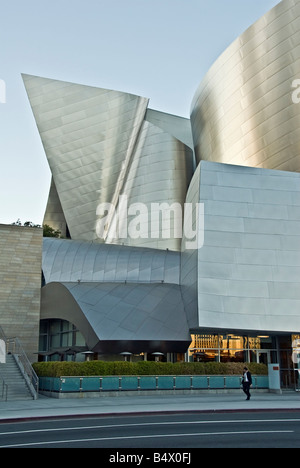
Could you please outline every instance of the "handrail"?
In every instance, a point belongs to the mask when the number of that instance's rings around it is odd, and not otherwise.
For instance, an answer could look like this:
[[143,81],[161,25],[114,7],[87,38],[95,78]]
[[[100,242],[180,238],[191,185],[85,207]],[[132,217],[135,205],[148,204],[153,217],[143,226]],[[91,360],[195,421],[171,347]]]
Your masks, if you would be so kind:
[[5,381],[4,379],[0,378],[0,381],[2,381],[2,400],[3,398],[6,402],[8,398],[8,385]]
[[21,372],[27,383],[34,399],[38,399],[39,383],[39,379],[32,366],[18,338],[6,338],[7,348],[7,353],[11,353],[14,357],[19,367]]
[[[0,380],[2,389],[2,393],[1,398],[6,400],[7,402],[8,394],[8,385],[3,378],[0,377]],[[7,339],[5,334],[1,326],[0,327],[0,340],[2,340],[5,342],[5,346],[7,346]]]

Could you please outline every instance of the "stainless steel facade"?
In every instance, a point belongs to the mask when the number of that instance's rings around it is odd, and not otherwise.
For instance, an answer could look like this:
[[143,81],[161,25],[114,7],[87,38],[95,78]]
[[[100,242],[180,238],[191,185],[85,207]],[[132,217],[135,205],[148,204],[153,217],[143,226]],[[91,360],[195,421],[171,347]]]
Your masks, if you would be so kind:
[[[61,218],[60,204],[72,239],[77,240],[100,241],[97,228],[99,206],[110,203],[115,207],[115,213],[109,213],[103,239],[108,242],[119,242],[113,231],[120,195],[126,195],[129,204],[133,204],[136,200],[148,207],[153,203],[178,203],[183,206],[188,185],[193,173],[193,150],[163,128],[171,126],[172,117],[163,113],[163,118],[156,118],[159,127],[144,119],[148,103],[148,99],[126,93],[102,89],[31,76],[22,75],[53,177],[53,183],[46,212],[45,223],[64,230],[64,224]],[[156,248],[180,250],[180,240],[173,238],[164,239],[161,235],[154,239],[149,234],[134,241],[128,236],[120,240],[121,244],[140,245]],[[187,126],[187,121],[178,117],[176,121],[175,132],[179,137],[191,140]]]
[[89,348],[96,352],[107,353],[142,350],[146,352],[176,352],[185,351],[190,341],[190,337],[179,284],[180,278],[180,253],[171,251],[94,243],[90,242],[45,238],[43,248],[43,271],[46,284],[42,289],[42,298],[41,319],[59,318],[73,323],[83,333]]
[[184,302],[187,311],[190,330],[226,330],[273,334],[284,332],[298,333],[300,328],[300,174],[291,172],[262,169],[202,161],[198,166],[187,196],[188,201],[201,201],[205,206],[204,224],[205,232],[204,244],[200,249],[184,250],[184,239],[183,246],[181,268],[181,282]]
[[[81,330],[89,347],[97,352],[146,351],[180,352],[189,345],[189,333],[292,333],[300,333],[300,237],[300,119],[300,108],[292,98],[292,81],[300,77],[299,45],[300,33],[300,0],[283,0],[237,39],[220,57],[211,68],[196,92],[192,103],[190,120],[148,109],[148,99],[124,93],[24,75],[25,85],[53,176],[44,222],[70,236],[71,240],[44,240],[43,269],[46,285],[42,290],[42,318],[56,318],[71,321]],[[144,218],[144,237],[115,237],[115,226],[124,223],[124,212],[120,208],[120,196],[125,196],[129,206],[141,204],[149,211],[155,205],[154,215],[158,217],[160,204],[178,205],[204,203],[204,243],[198,248],[186,249],[186,238],[169,235],[158,225],[155,233]],[[98,206],[106,203],[117,209],[108,209],[103,239],[99,239],[97,224],[102,218]],[[196,228],[193,213],[182,210],[186,221]],[[175,222],[182,223],[182,216],[175,216]]]
[[292,100],[293,81],[299,78],[300,73],[300,4],[299,0],[283,0],[236,39],[216,61],[202,81],[193,99],[191,107],[191,118],[197,163],[202,160],[281,170],[300,171],[300,127],[299,108]]
[[137,353],[144,352],[150,353],[157,352],[167,353],[172,352],[185,352],[190,343],[190,336],[187,324],[179,285],[162,283],[150,283],[146,284],[134,283],[105,283],[87,282],[77,283],[51,282],[42,289],[42,319],[57,318],[66,320],[73,323],[81,332],[85,338],[88,347],[95,352],[106,354],[115,354],[125,352]]
[[103,244],[88,242],[48,238],[44,238],[42,267],[46,283],[54,282],[114,282],[159,283],[180,284],[180,253],[172,251]]

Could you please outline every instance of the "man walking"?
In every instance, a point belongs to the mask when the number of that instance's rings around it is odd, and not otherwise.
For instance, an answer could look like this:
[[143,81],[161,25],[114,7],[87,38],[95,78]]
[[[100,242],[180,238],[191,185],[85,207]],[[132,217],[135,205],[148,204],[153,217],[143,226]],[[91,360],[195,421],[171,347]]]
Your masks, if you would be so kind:
[[242,379],[243,390],[246,395],[247,395],[247,399],[245,400],[250,400],[251,396],[250,391],[250,387],[252,384],[252,377],[250,372],[247,367],[244,367],[243,380]]

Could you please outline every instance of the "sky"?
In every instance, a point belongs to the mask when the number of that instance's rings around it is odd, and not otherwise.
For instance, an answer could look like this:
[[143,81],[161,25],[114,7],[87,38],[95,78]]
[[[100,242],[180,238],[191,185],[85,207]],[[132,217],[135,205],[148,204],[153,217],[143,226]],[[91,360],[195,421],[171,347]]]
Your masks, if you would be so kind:
[[51,176],[47,161],[21,77],[22,73],[121,91],[149,98],[149,108],[189,118],[191,101],[200,82],[216,59],[239,35],[264,14],[277,4],[280,0],[0,0],[0,224],[10,224],[20,219],[22,223],[29,220],[35,224],[42,224],[49,191]]

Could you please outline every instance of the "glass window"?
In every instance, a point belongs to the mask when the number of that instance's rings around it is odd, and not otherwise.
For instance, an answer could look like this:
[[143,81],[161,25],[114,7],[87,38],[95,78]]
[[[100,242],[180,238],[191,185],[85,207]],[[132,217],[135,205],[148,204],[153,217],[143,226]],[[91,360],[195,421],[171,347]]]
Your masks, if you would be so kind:
[[50,349],[57,348],[61,347],[60,346],[60,335],[58,334],[54,335],[51,335],[50,338]]
[[[263,362],[266,360],[269,362],[276,362],[277,352],[276,337],[264,335],[257,336],[237,335],[233,333],[221,335],[212,334],[210,335],[198,334],[192,335],[192,342],[189,349],[189,361],[195,361],[206,362],[210,361],[227,362]],[[268,354],[262,355],[263,352]]]
[[188,353],[189,355],[189,361],[199,362],[203,362],[218,361],[219,359],[219,335],[213,335],[195,334],[191,336],[192,340]]
[[247,343],[244,338],[243,336],[237,336],[233,334],[230,334],[226,335],[220,335],[220,348],[223,349],[244,349]]
[[[76,328],[73,324],[67,321],[58,319],[50,319],[40,321],[40,344],[39,351],[51,351],[60,348],[69,348],[75,346],[86,346],[85,340],[83,336]],[[51,355],[50,360],[73,360],[76,356],[73,354],[68,355],[63,353],[64,349],[61,350],[63,354]]]
[[61,346],[64,347],[72,346],[72,333],[68,333],[70,332],[66,333],[62,333],[61,338]]
[[291,335],[287,335],[289,336],[280,336],[278,337],[279,349],[291,349],[292,347],[292,339]]
[[53,334],[60,333],[61,329],[61,321],[59,320],[50,320],[50,332],[51,336]]
[[47,335],[40,335],[39,340],[39,351],[47,351],[47,344],[48,342]]
[[72,330],[73,328],[73,324],[67,321],[63,320],[61,326],[62,333],[63,332],[67,332]]
[[73,343],[77,346],[85,346],[85,340],[81,332],[77,331],[75,333],[75,343]]
[[40,334],[47,333],[48,331],[48,321],[44,320],[41,320],[40,323]]
[[247,351],[240,349],[241,350],[233,349],[229,349],[227,350],[221,350],[220,355],[220,361],[223,362],[246,362],[247,360]]
[[258,336],[249,338],[249,342],[250,348],[255,349],[272,349],[276,348],[276,341],[275,337],[270,336],[266,335],[260,335]]

